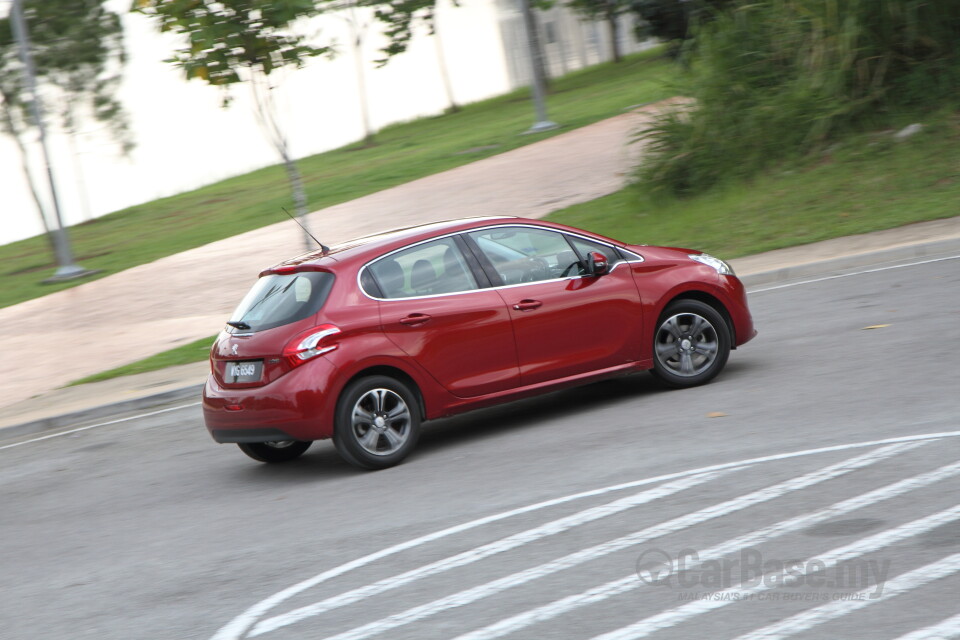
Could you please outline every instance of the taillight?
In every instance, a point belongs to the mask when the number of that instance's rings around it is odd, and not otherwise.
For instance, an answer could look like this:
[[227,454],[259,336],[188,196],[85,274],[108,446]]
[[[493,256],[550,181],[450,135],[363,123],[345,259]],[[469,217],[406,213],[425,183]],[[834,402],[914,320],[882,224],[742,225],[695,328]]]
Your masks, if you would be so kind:
[[284,348],[282,354],[292,368],[299,366],[313,358],[336,349],[339,345],[334,341],[336,336],[342,332],[339,328],[330,324],[323,324],[301,333],[287,344]]

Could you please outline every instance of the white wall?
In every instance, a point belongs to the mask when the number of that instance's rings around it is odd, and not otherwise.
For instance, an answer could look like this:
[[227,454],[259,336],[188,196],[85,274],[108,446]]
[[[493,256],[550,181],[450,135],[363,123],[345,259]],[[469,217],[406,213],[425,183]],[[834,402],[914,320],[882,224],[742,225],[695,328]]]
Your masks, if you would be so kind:
[[[279,161],[261,133],[253,116],[245,85],[234,87],[232,106],[221,109],[222,92],[199,81],[185,82],[179,70],[162,61],[177,47],[177,38],[156,32],[152,22],[142,15],[124,14],[128,59],[120,94],[130,116],[136,147],[129,158],[121,158],[100,125],[86,123],[77,138],[77,163],[65,136],[53,129],[49,141],[64,218],[68,226],[131,205],[176,193]],[[348,22],[333,15],[316,20],[320,43],[339,42],[340,54],[333,60],[315,58],[303,69],[285,73],[277,95],[283,121],[291,135],[294,154],[300,157],[341,146],[364,137]],[[374,66],[382,41],[371,15],[358,12],[359,21],[369,24],[365,53],[371,119],[374,127],[440,112],[448,105],[439,72],[435,42],[423,32],[416,35],[409,50],[381,69]],[[462,104],[498,94],[510,89],[494,0],[461,0],[458,7],[441,3],[438,21],[456,100]],[[22,175],[15,145],[6,137],[0,135],[0,244],[42,233],[42,227]],[[38,144],[32,145],[37,177],[44,178]],[[129,6],[129,0],[116,0],[111,7],[122,14]],[[39,182],[45,197],[48,191],[45,181]],[[81,174],[85,188],[79,186]]]

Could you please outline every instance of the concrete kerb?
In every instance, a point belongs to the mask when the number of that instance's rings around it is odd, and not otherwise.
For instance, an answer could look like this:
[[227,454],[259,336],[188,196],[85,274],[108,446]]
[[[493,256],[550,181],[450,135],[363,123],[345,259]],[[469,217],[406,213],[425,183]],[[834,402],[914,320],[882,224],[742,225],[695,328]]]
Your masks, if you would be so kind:
[[[843,256],[835,258],[771,269],[755,273],[749,273],[739,276],[748,289],[812,278],[820,277],[830,274],[837,274],[866,267],[892,265],[901,262],[927,258],[934,259],[960,255],[960,237],[895,247]],[[737,259],[730,261],[736,270]]]
[[116,401],[109,401],[91,408],[67,413],[52,415],[22,423],[5,426],[0,425],[0,442],[9,439],[68,428],[89,426],[99,421],[110,421],[145,411],[163,408],[180,403],[199,402],[203,384],[188,384],[180,388],[141,397]]
[[[767,269],[751,273],[744,273],[739,275],[749,289],[832,275],[840,275],[844,272],[869,267],[881,267],[926,258],[931,259],[960,257],[960,236],[935,241],[898,246],[822,260]],[[134,398],[119,400],[104,399],[104,403],[77,411],[57,413],[54,409],[50,415],[4,426],[0,415],[0,441],[73,427],[80,428],[94,424],[98,421],[108,421],[138,412],[158,409],[182,403],[199,402],[203,383],[195,379],[184,380],[183,386]],[[732,260],[733,266],[737,268],[738,260]],[[745,261],[751,258],[739,259]]]

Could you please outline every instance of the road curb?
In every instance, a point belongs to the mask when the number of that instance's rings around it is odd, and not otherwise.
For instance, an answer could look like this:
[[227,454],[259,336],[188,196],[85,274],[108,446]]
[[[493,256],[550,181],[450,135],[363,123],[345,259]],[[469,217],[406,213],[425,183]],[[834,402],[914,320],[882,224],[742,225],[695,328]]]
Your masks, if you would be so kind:
[[[941,240],[911,244],[855,254],[741,275],[741,279],[748,289],[835,274],[839,275],[858,268],[892,266],[899,262],[926,258],[933,259],[960,256],[960,237]],[[0,439],[20,437],[70,427],[87,426],[99,420],[117,419],[125,414],[158,408],[184,401],[199,401],[203,385],[194,383],[182,387],[136,398],[107,403],[91,408],[16,424],[0,428]]]
[[109,402],[87,409],[29,421],[0,428],[0,440],[25,436],[71,427],[87,426],[99,420],[109,420],[119,418],[126,414],[158,408],[179,402],[190,401],[199,402],[203,384],[191,384],[190,385],[146,396],[113,402]]
[[[867,267],[882,267],[886,265],[892,266],[898,262],[927,258],[947,258],[960,254],[960,237],[942,240],[913,244],[877,250],[780,268],[739,276],[748,289],[757,287],[794,281],[807,278],[823,277],[828,274],[841,274],[846,271]],[[733,265],[736,270],[736,259]]]

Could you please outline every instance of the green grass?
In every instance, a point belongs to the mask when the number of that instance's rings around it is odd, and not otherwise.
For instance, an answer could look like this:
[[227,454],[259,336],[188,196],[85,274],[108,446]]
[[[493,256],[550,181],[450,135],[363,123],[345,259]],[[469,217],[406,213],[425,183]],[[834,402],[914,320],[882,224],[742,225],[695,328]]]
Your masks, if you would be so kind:
[[[674,67],[655,50],[627,58],[622,64],[603,64],[554,80],[548,102],[550,118],[564,126],[558,130],[539,134],[521,135],[535,120],[527,89],[464,107],[458,112],[387,127],[377,134],[374,146],[353,145],[299,160],[311,209],[317,210],[509,150],[622,113],[631,106],[670,97],[667,83]],[[88,269],[100,270],[100,277],[286,219],[280,208],[294,209],[282,166],[274,166],[178,195],[137,206],[70,228],[70,235],[77,261]],[[40,281],[52,275],[55,265],[46,238],[38,237],[0,247],[0,308],[80,284],[73,282],[44,285]]]
[[211,336],[155,355],[139,361],[96,374],[72,382],[67,386],[72,386],[105,380],[162,369],[169,367],[203,361],[207,359],[212,345],[217,336]]
[[727,259],[844,236],[892,228],[911,223],[960,215],[960,113],[950,112],[927,117],[925,130],[904,142],[896,142],[888,132],[849,137],[831,151],[764,174],[748,182],[737,182],[690,199],[652,199],[635,185],[614,194],[553,213],[548,219],[584,228],[629,242],[696,248]]
[[[827,156],[821,156],[697,198],[651,202],[634,186],[603,198],[555,212],[548,218],[631,242],[689,247],[731,258],[843,236],[891,228],[916,222],[960,215],[960,113],[939,116],[920,134],[904,142],[895,142],[888,133],[851,138]],[[206,359],[213,338],[208,338],[72,384],[104,379]]]

